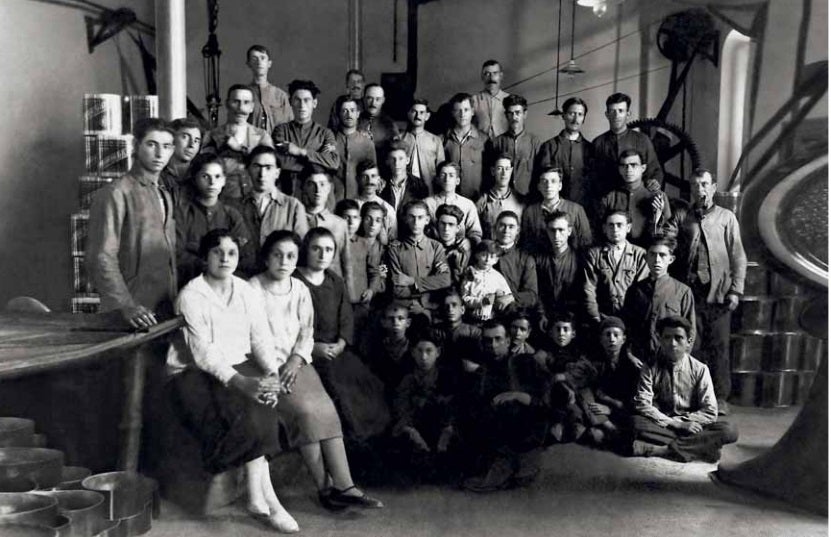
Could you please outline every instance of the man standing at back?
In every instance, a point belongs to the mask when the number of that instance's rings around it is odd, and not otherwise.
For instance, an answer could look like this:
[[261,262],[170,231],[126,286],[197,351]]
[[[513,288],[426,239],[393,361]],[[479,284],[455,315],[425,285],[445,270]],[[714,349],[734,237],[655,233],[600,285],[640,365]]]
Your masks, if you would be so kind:
[[619,185],[620,179],[618,172],[618,165],[620,154],[627,150],[633,150],[644,156],[646,169],[643,177],[645,182],[649,183],[654,180],[660,186],[663,182],[663,173],[652,143],[646,134],[628,129],[627,123],[631,115],[631,99],[628,95],[621,93],[614,93],[606,99],[606,115],[610,129],[597,137],[592,141],[596,166],[594,177],[597,188],[595,192],[595,196],[601,196]]
[[537,136],[528,132],[525,127],[527,116],[527,102],[525,98],[519,95],[510,95],[503,101],[504,113],[509,124],[506,132],[489,141],[489,165],[495,165],[496,158],[500,155],[509,155],[513,164],[513,189],[522,196],[527,196],[532,180],[532,175],[541,143]]
[[262,45],[252,45],[247,52],[247,65],[252,72],[253,80],[250,86],[254,95],[254,108],[249,120],[251,124],[270,133],[276,125],[290,121],[294,118],[287,94],[281,89],[269,83],[267,77],[272,64],[270,51]]
[[345,82],[346,93],[337,98],[330,111],[327,127],[334,132],[338,132],[340,127],[341,115],[341,111],[340,107],[344,99],[353,100],[357,105],[359,115],[363,110],[363,98],[365,82],[364,74],[359,70],[355,69],[351,69],[346,73]]
[[[364,90],[364,110],[361,115],[358,128],[368,134],[375,145],[377,161],[381,163],[386,162],[388,144],[400,138],[400,133],[397,126],[392,118],[383,112],[383,107],[385,100],[385,93],[383,87],[377,83],[369,83]],[[382,175],[386,175],[388,170],[382,170]]]
[[505,116],[505,110],[503,106],[503,100],[510,95],[501,89],[503,74],[502,67],[498,61],[491,59],[483,63],[481,71],[481,78],[484,84],[484,89],[472,96],[471,102],[474,113],[474,123],[482,133],[492,140],[508,130],[508,122]]
[[102,311],[120,310],[123,319],[136,329],[147,328],[157,323],[157,314],[173,314],[172,304],[176,293],[175,243],[175,228],[173,216],[173,200],[166,188],[159,184],[159,176],[174,152],[174,132],[163,120],[152,118],[139,121],[134,128],[135,160],[129,173],[97,191],[91,207],[86,252],[87,269],[100,296]]
[[461,182],[457,192],[468,199],[477,199],[482,189],[482,178],[484,153],[487,137],[472,124],[473,113],[471,95],[464,93],[460,93],[453,96],[450,100],[454,125],[444,135],[444,147],[447,160],[456,163],[460,170]]

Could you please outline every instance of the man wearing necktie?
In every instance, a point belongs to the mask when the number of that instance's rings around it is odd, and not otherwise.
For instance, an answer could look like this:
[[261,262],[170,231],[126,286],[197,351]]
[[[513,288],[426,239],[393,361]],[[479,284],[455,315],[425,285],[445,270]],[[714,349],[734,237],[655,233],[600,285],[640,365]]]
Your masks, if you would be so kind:
[[727,400],[731,389],[729,349],[730,321],[731,314],[737,307],[744,288],[747,260],[743,247],[738,221],[733,213],[714,204],[713,199],[717,186],[709,170],[699,169],[694,172],[690,180],[693,209],[679,225],[679,255],[678,276],[693,290],[696,306],[696,317],[701,336],[696,350],[702,359],[709,367],[712,374],[720,415],[728,414]]

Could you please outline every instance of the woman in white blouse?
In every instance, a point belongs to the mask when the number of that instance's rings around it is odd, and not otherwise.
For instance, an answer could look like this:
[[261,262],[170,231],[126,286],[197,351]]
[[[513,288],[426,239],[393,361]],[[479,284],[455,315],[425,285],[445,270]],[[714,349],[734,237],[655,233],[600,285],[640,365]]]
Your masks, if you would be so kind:
[[239,245],[229,230],[217,229],[207,233],[201,240],[199,252],[206,265],[204,273],[187,284],[176,299],[176,311],[185,317],[184,338],[187,348],[169,356],[167,365],[176,373],[172,381],[172,402],[183,424],[201,441],[203,465],[209,472],[217,473],[243,464],[246,471],[249,513],[273,529],[288,533],[299,532],[298,524],[280,503],[272,485],[266,456],[279,452],[279,416],[274,408],[285,389],[279,370],[285,358],[274,348],[261,297],[248,283],[234,276],[239,257]]
[[314,311],[310,291],[303,282],[292,276],[297,264],[301,242],[297,235],[287,229],[271,232],[264,242],[260,254],[266,270],[250,280],[250,284],[263,298],[272,336],[272,345],[284,365],[280,368],[280,378],[287,393],[281,396],[277,406],[290,446],[298,448],[308,469],[314,478],[322,505],[330,509],[340,509],[351,506],[370,508],[379,508],[383,506],[381,502],[366,495],[354,485],[344,447],[341,425],[334,404],[325,390],[315,369],[311,367],[314,342]]

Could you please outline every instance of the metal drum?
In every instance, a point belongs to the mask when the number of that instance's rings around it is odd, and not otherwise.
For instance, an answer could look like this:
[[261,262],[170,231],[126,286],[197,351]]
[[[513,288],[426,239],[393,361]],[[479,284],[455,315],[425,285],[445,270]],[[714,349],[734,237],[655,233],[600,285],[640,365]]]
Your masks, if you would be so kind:
[[143,512],[149,501],[152,506],[157,497],[157,487],[155,481],[135,472],[121,471],[93,475],[84,479],[81,483],[85,489],[99,492],[105,496],[107,508],[107,518],[111,520],[121,519],[134,516]]
[[7,478],[0,478],[0,492],[15,492],[19,493],[35,491],[38,488],[37,483],[29,477],[25,476],[17,476],[19,477]]
[[58,502],[59,512],[71,520],[71,527],[67,533],[68,537],[90,537],[99,532],[105,523],[107,512],[104,495],[96,492],[83,490],[73,490],[69,491],[51,491],[38,493],[55,498]]
[[732,372],[732,390],[731,403],[740,406],[755,406],[757,403],[757,398],[759,379],[759,373],[755,372]]
[[746,279],[745,280],[744,293],[751,296],[768,294],[768,272],[765,266],[761,265],[760,263],[751,261],[747,263]]
[[56,490],[79,490],[83,489],[81,484],[82,480],[91,475],[91,471],[87,468],[74,466],[64,466],[62,470],[60,483],[53,488]]
[[764,362],[764,371],[770,371],[797,370],[800,366],[802,347],[803,332],[777,332],[770,335],[770,350]]
[[35,429],[35,425],[34,421],[28,419],[13,417],[0,417],[0,447],[28,447],[32,445],[32,439]]
[[770,284],[771,294],[778,297],[803,295],[804,291],[798,284],[776,272],[771,271],[769,278],[770,280]]
[[769,333],[762,331],[753,331],[734,334],[730,336],[731,351],[731,363],[732,371],[737,372],[756,372],[761,370],[763,361],[765,355],[766,343]]
[[794,404],[800,405],[805,403],[808,399],[815,375],[815,371],[800,371],[797,376],[797,384],[795,394]]
[[[56,499],[32,493],[0,493],[0,526],[11,524],[27,524],[53,526],[58,522],[58,504]],[[0,535],[4,534],[0,528]]]
[[765,372],[761,373],[762,386],[761,391],[761,406],[766,407],[786,407],[791,405],[794,398],[794,390],[798,373],[795,371],[781,371],[779,372]]
[[22,476],[30,477],[42,488],[51,488],[60,482],[63,463],[63,453],[57,450],[42,448],[9,447],[0,449],[0,478],[14,478]]
[[817,371],[826,352],[825,340],[807,334],[804,339],[803,346],[802,360],[799,369],[806,371]]
[[775,299],[767,297],[751,296],[745,296],[740,301],[740,305],[732,316],[733,328],[733,332],[739,332],[766,331],[770,330],[772,322]]
[[793,331],[800,330],[799,320],[805,305],[805,300],[801,297],[781,297],[776,300],[776,305],[773,320],[773,324],[774,330],[783,331]]

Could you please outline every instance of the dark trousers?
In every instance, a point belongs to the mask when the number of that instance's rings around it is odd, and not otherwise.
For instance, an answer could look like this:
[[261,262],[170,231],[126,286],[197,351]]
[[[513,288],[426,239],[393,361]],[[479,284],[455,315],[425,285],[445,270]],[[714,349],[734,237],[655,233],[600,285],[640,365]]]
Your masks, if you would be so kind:
[[719,421],[703,426],[703,430],[696,434],[683,434],[662,426],[650,419],[643,416],[634,416],[633,421],[633,430],[636,439],[644,440],[655,444],[668,446],[673,457],[683,462],[688,462],[692,460],[701,460],[714,463],[719,461],[721,447],[726,444],[736,442],[738,438],[738,431],[735,426],[725,421]]
[[731,385],[731,373],[729,349],[731,322],[731,312],[724,304],[709,304],[705,302],[706,296],[696,296],[696,320],[698,333],[693,352],[694,356],[708,365],[713,382],[716,398],[720,401],[726,401],[730,395]]

